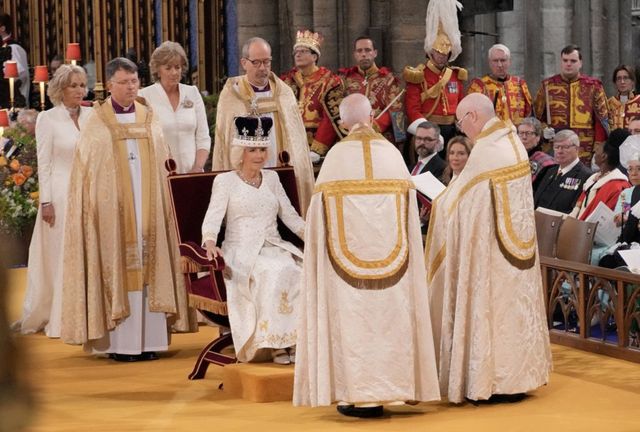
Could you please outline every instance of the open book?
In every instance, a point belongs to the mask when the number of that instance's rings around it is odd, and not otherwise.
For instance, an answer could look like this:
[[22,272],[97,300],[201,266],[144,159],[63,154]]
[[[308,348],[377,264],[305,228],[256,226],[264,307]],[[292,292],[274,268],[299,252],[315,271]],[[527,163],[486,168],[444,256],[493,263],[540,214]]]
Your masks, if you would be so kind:
[[417,190],[424,195],[431,201],[437,198],[437,196],[445,190],[446,186],[442,183],[430,172],[426,172],[412,177],[412,179],[415,185]]
[[610,246],[616,243],[620,234],[620,228],[616,226],[614,219],[615,213],[608,207],[603,202],[599,202],[594,211],[585,220],[589,222],[598,222],[598,223],[594,239],[597,244]]

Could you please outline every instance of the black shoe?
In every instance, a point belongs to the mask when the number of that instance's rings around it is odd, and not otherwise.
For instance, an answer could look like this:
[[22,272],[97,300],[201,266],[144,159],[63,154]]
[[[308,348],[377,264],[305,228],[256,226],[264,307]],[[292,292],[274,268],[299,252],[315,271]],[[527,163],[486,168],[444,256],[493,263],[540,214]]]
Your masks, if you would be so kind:
[[383,406],[367,407],[356,407],[353,405],[337,405],[337,411],[341,414],[346,416],[364,418],[375,418],[383,416]]
[[526,393],[517,393],[515,394],[495,394],[490,397],[489,402],[494,403],[516,403],[521,401],[526,398]]
[[109,358],[119,362],[135,362],[143,360],[142,355],[142,354],[138,355],[120,354],[114,353],[109,355]]
[[144,352],[141,354],[142,360],[158,360],[159,358],[159,357],[156,352]]

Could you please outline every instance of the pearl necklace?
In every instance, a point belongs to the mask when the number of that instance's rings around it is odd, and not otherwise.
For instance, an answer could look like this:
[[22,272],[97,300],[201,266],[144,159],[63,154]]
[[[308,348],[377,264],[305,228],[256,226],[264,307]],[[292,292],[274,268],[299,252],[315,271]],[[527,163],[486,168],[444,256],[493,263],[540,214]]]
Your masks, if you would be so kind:
[[261,172],[258,173],[258,175],[251,179],[248,179],[244,177],[241,171],[237,171],[237,173],[241,180],[252,187],[259,188],[262,178]]

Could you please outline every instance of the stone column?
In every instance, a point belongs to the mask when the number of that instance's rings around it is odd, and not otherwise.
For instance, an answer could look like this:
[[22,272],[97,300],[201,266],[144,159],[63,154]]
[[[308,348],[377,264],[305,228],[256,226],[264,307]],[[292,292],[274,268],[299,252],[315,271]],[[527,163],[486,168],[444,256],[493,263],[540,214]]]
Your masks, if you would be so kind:
[[280,50],[281,72],[287,71],[293,67],[292,49],[295,42],[295,37],[298,30],[313,29],[313,0],[280,0]]
[[[609,68],[607,64],[608,60],[613,59],[616,64],[619,57],[618,50],[619,47],[617,38],[609,39],[607,33],[607,22],[611,18],[606,15],[603,0],[591,0],[591,13],[589,25],[587,29],[590,36],[590,42],[588,47],[584,45],[583,50],[590,50],[591,58],[591,65],[589,74],[604,81],[608,81],[607,77]],[[616,1],[607,0],[606,3],[612,6],[616,6]],[[586,72],[584,63],[582,69]],[[608,57],[607,51],[611,51]]]
[[541,43],[543,31],[542,26],[541,0],[523,0],[523,38],[524,69],[522,73],[527,83],[532,96],[534,99],[544,75],[543,56],[543,47]]
[[542,26],[541,33],[544,36],[538,39],[538,43],[542,43],[542,52],[543,76],[546,77],[559,73],[560,69],[560,52],[562,48],[570,43],[580,43],[573,39],[571,31],[574,23],[573,16],[573,0],[541,0],[542,18],[540,24]]
[[321,49],[322,53],[319,64],[332,70],[336,69],[339,63],[338,55],[339,51],[338,36],[341,25],[339,21],[337,6],[339,0],[326,0],[322,1],[318,0],[313,2],[313,30],[321,33],[324,37],[324,42]]
[[387,59],[387,63],[396,71],[401,72],[406,65],[410,65],[414,66],[425,61],[425,54],[423,49],[425,33],[426,5],[412,0],[391,0],[389,9],[396,12],[390,14],[390,22],[389,35],[391,40],[390,55]]
[[572,38],[570,43],[576,44],[581,48],[582,58],[582,72],[586,74],[591,74],[592,70],[592,52],[591,47],[592,43],[591,34],[591,0],[583,1],[573,1],[573,21],[571,27],[570,25]]
[[252,37],[258,36],[263,38],[271,44],[273,57],[272,70],[276,71],[280,71],[279,41],[280,37],[279,24],[279,15],[278,0],[237,0],[237,29],[238,45],[240,50],[245,41]]
[[[391,0],[370,0],[370,26],[368,30],[369,36],[374,40],[378,53],[376,61],[378,65],[391,67],[391,57],[390,53],[391,47],[391,41],[389,28]],[[394,69],[394,72],[399,73],[400,71]]]

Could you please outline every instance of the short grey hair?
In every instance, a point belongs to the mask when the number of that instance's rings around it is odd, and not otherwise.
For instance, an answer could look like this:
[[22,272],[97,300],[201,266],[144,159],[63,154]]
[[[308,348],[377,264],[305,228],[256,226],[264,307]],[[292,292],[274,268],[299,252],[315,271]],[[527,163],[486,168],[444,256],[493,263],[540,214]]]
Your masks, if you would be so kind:
[[506,55],[509,60],[511,56],[511,54],[509,49],[506,45],[502,44],[494,44],[493,46],[489,48],[488,53],[489,60],[493,51],[499,50],[503,51]]
[[575,132],[569,129],[563,129],[556,133],[553,139],[554,142],[561,142],[568,141],[574,146],[579,147],[580,143],[579,137]]
[[[81,75],[86,85],[87,79],[87,75],[84,69],[80,66],[74,65],[63,64],[58,67],[49,84],[47,93],[53,105],[56,106],[62,104],[63,93],[64,89],[70,85],[74,75]],[[87,90],[85,86],[85,97]]]
[[249,56],[249,50],[251,45],[255,43],[262,43],[266,45],[269,49],[270,53],[272,50],[271,45],[264,39],[260,37],[253,37],[249,39],[243,44],[241,53],[243,58],[248,58]]
[[372,110],[371,103],[367,97],[359,93],[352,93],[343,99],[339,106],[340,119],[345,123],[352,126],[356,123],[366,121],[371,116]]
[[183,78],[186,74],[189,66],[187,56],[185,50],[179,43],[171,41],[165,41],[153,51],[149,64],[150,71],[152,80],[155,82],[159,80],[159,76],[158,72],[160,67],[168,64],[177,59],[181,62]]
[[527,117],[522,120],[518,126],[518,127],[522,125],[528,125],[532,127],[533,127],[535,135],[537,136],[541,136],[542,134],[542,125],[540,121],[534,117]]
[[105,82],[109,82],[118,70],[123,70],[130,73],[137,73],[138,69],[137,65],[129,59],[122,57],[118,57],[111,60],[106,64],[105,69]]
[[[235,145],[230,145],[230,152],[229,156],[230,162],[232,168],[237,170],[241,169],[243,162],[244,150],[250,147]],[[267,146],[267,155],[266,159],[268,160],[270,150]]]
[[434,129],[437,135],[441,134],[440,126],[435,123],[426,120],[418,124],[416,129]]

